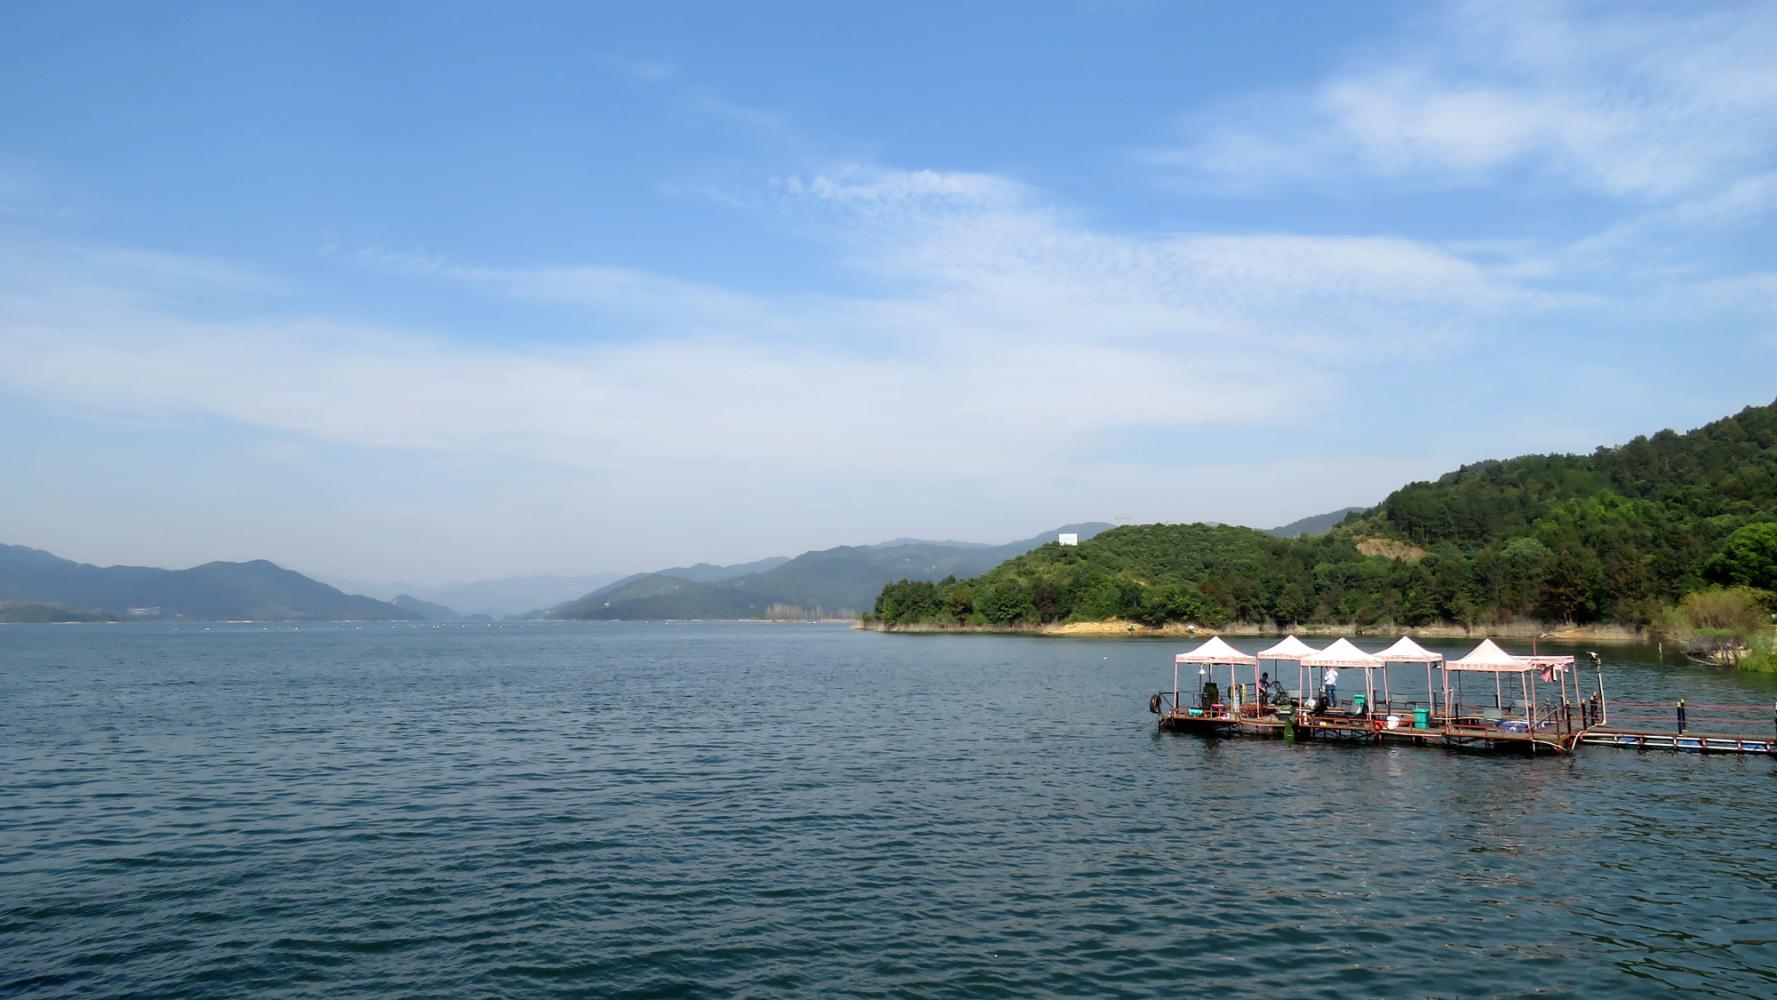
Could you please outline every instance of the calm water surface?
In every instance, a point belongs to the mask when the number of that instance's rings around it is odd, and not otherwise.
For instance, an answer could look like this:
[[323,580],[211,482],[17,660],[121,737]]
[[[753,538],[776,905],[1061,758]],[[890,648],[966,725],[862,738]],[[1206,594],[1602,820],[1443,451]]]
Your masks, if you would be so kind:
[[[903,995],[907,996],[1290,995],[1777,995],[1777,763],[1591,748],[1559,761],[1157,735],[1145,697],[1170,683],[1172,643],[875,635],[820,625],[488,625],[0,627],[0,993],[11,995]],[[1625,701],[1762,706],[1746,724],[1767,732],[1777,682],[1657,664],[1652,650],[1610,648],[1612,694]]]

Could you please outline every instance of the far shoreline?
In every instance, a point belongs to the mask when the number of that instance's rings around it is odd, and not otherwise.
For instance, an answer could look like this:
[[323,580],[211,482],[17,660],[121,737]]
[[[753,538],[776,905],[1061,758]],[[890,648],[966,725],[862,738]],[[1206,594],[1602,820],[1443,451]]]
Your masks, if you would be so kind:
[[1306,637],[1391,637],[1404,635],[1416,638],[1465,640],[1485,638],[1534,639],[1561,642],[1591,642],[1630,645],[1649,644],[1659,640],[1648,630],[1613,624],[1553,626],[1536,622],[1516,622],[1472,627],[1446,623],[1417,627],[1302,624],[1287,629],[1241,622],[1218,629],[1172,623],[1157,627],[1119,620],[994,626],[923,624],[889,626],[878,623],[859,622],[854,629],[891,634],[952,634],[1019,635],[1061,638],[1141,638],[1278,637],[1290,634]]

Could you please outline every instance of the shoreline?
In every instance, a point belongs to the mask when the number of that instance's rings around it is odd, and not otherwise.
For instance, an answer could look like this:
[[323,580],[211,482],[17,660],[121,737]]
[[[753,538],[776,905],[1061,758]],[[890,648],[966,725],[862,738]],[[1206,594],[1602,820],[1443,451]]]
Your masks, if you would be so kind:
[[1605,624],[1557,627],[1537,622],[1513,622],[1469,628],[1451,623],[1416,627],[1369,626],[1361,628],[1340,625],[1304,624],[1289,630],[1240,622],[1217,630],[1172,623],[1157,627],[1117,620],[1029,625],[986,626],[917,624],[896,626],[859,622],[854,629],[892,634],[987,634],[1074,638],[1207,638],[1213,636],[1279,637],[1290,634],[1305,637],[1411,636],[1415,638],[1460,639],[1501,638],[1627,644],[1643,644],[1656,641],[1652,632],[1621,625]]

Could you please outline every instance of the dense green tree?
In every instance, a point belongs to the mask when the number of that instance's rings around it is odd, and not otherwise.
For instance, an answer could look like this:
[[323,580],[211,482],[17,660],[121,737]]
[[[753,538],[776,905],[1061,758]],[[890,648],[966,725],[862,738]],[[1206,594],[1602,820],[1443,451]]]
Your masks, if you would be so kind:
[[[1369,511],[1316,538],[1278,539],[1244,528],[1198,524],[1130,526],[1113,529],[1077,547],[1042,546],[971,581],[885,586],[875,612],[884,623],[964,620],[999,624],[1073,620],[1189,621],[1206,625],[1245,622],[1419,625],[1442,620],[1469,626],[1530,616],[1556,621],[1611,621],[1640,626],[1708,581],[1777,589],[1777,405],[1756,407],[1682,435],[1667,430],[1587,455],[1538,455],[1469,464],[1432,482],[1409,483]],[[1362,551],[1392,551],[1401,558],[1362,555]]]
[[1037,616],[1036,606],[1031,594],[1012,581],[1002,581],[985,585],[976,601],[977,608],[988,623],[998,625],[1026,623]]
[[1713,582],[1777,591],[1777,523],[1761,522],[1742,526],[1728,536],[1717,553],[1708,560],[1704,567],[1704,575]]

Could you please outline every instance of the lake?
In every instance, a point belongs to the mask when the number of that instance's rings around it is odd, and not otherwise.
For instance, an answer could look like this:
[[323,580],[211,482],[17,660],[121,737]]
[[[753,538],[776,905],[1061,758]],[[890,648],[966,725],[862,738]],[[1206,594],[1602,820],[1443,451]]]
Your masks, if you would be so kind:
[[[1175,641],[879,635],[820,624],[496,624],[5,626],[0,631],[0,986],[4,995],[493,995],[1306,996],[1777,995],[1777,761],[1588,748],[1559,760],[1157,734],[1145,701],[1170,682]],[[1744,704],[1750,729],[1769,734],[1777,680],[1659,662],[1654,648],[1600,647],[1612,699],[1661,720],[1672,697],[1689,698],[1693,728]]]

